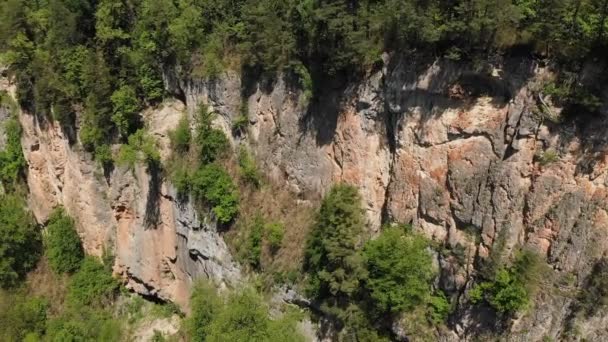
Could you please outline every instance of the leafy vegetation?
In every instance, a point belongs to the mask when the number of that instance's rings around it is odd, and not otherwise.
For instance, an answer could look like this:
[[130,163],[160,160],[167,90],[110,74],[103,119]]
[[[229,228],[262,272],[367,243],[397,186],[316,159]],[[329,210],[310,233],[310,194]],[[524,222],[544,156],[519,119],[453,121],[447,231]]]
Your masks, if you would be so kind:
[[187,322],[188,330],[193,341],[266,341],[270,342],[277,341],[304,341],[303,337],[296,330],[296,317],[287,313],[279,319],[269,319],[269,309],[264,303],[262,298],[254,291],[248,288],[229,293],[225,300],[218,294],[213,286],[209,284],[202,283],[197,285],[194,290],[191,298],[192,314]]
[[238,160],[240,175],[243,180],[247,183],[252,185],[255,187],[259,187],[261,184],[261,177],[260,173],[257,168],[255,161],[251,155],[245,148],[241,147],[239,151]]
[[20,197],[10,194],[5,195],[0,195],[0,287],[6,288],[7,287],[15,286],[20,279],[24,277],[27,272],[33,269],[40,257],[42,252],[42,240],[40,232],[33,218],[25,209],[25,202]]
[[144,129],[140,129],[128,137],[128,144],[122,145],[121,146],[116,160],[119,165],[125,165],[131,168],[133,168],[137,162],[141,161],[146,162],[148,166],[152,166],[159,165],[160,161],[160,155],[156,147],[154,139],[145,133]]
[[342,184],[333,187],[324,198],[316,218],[306,249],[306,269],[310,274],[309,293],[316,297],[347,300],[356,295],[359,290],[361,281],[367,276],[364,260],[358,251],[362,245],[362,235],[364,227],[364,219],[362,210],[360,206],[361,199],[356,188]]
[[207,107],[201,105],[199,112],[198,121],[196,127],[196,133],[195,140],[196,146],[199,151],[199,155],[201,160],[204,164],[211,163],[218,159],[220,157],[228,150],[229,146],[228,139],[222,131],[213,127],[212,123],[215,115],[213,112],[208,111]]
[[20,140],[21,136],[21,127],[16,119],[11,119],[5,122],[4,130],[6,133],[6,146],[4,150],[0,152],[0,181],[2,185],[10,190],[16,184],[18,180],[23,174],[26,163],[22,153]]
[[429,244],[423,237],[413,234],[407,234],[402,227],[389,227],[376,239],[368,242],[365,247],[364,254],[367,264],[369,275],[366,281],[366,287],[369,292],[375,306],[381,312],[390,312],[394,313],[410,310],[419,305],[428,303],[431,298],[430,284],[435,275],[431,267],[432,263],[431,257],[427,250]]
[[238,191],[229,174],[216,164],[208,164],[196,171],[193,175],[191,181],[191,190],[195,198],[207,202],[212,208],[213,212],[220,223],[228,223],[233,220],[238,212]]
[[500,267],[496,272],[493,279],[489,281],[482,282],[470,290],[469,295],[473,303],[477,303],[483,300],[485,301],[498,312],[502,314],[511,315],[525,308],[530,304],[530,300],[541,280],[544,272],[540,257],[532,251],[523,251],[518,254],[514,263],[510,268]]
[[93,257],[86,257],[83,261],[78,272],[74,274],[69,288],[68,299],[72,304],[85,306],[94,305],[101,305],[112,300],[117,293],[118,289],[118,282],[109,274],[101,263]]
[[72,273],[78,270],[84,257],[84,251],[79,237],[76,230],[74,222],[65,212],[62,208],[57,208],[51,213],[47,227],[47,234],[45,240],[46,253],[51,267],[55,273]]

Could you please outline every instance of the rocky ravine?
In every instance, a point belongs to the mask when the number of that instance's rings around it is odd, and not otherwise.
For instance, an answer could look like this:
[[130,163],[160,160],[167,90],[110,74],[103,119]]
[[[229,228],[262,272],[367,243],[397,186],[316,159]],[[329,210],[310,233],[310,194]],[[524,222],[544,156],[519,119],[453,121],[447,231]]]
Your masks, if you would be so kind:
[[[555,124],[539,115],[536,89],[548,72],[529,59],[505,60],[480,73],[469,66],[441,61],[426,63],[404,57],[386,58],[384,68],[359,82],[326,90],[317,102],[307,105],[299,92],[280,79],[271,87],[256,85],[245,96],[250,133],[232,141],[248,145],[267,174],[303,198],[320,197],[334,182],[349,182],[360,187],[371,228],[375,232],[384,221],[410,222],[428,236],[450,248],[465,248],[466,260],[437,255],[442,274],[438,285],[457,298],[464,292],[475,272],[474,257],[486,258],[499,240],[504,258],[523,245],[540,251],[555,271],[545,286],[561,291],[542,291],[531,313],[518,317],[509,329],[512,340],[540,340],[545,336],[557,338],[574,318],[571,311],[573,293],[582,286],[596,261],[608,251],[606,123],[598,118],[584,127],[570,123]],[[142,167],[133,172],[117,168],[106,178],[86,154],[69,145],[58,127],[37,123],[31,115],[20,115],[24,129],[23,146],[29,167],[28,174],[32,209],[39,221],[44,221],[52,207],[60,203],[76,218],[88,252],[101,255],[105,245],[114,247],[116,258],[115,270],[126,278],[134,290],[185,304],[192,279],[204,275],[226,283],[238,281],[240,274],[210,219],[198,217],[190,206],[176,203],[171,184],[155,182]],[[167,88],[184,95],[186,108],[192,116],[198,103],[207,103],[220,114],[216,123],[228,132],[242,105],[242,85],[239,76],[229,73],[213,81],[180,81],[167,76]],[[160,108],[143,113],[150,130],[159,138],[164,157],[168,154],[166,132],[176,124],[184,108],[178,101],[168,101]],[[456,313],[445,339],[464,339],[482,329],[478,312],[462,309]],[[577,322],[581,337],[597,341],[608,338],[606,315],[599,314]],[[557,158],[541,164],[542,157],[555,150]],[[575,279],[572,284],[558,285],[567,277]]]

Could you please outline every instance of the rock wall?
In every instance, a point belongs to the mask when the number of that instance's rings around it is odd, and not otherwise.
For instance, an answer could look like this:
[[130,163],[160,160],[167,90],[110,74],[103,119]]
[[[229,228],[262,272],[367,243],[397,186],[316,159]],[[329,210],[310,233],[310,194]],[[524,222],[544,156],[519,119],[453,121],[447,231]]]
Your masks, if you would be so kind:
[[[114,271],[123,277],[128,287],[142,294],[175,301],[187,309],[190,287],[195,279],[202,277],[211,278],[219,284],[233,284],[240,280],[240,272],[229,253],[226,245],[216,230],[216,223],[208,217],[200,217],[189,202],[181,203],[176,200],[175,190],[158,174],[139,165],[133,171],[120,166],[105,175],[101,167],[77,146],[70,146],[58,125],[47,122],[39,122],[35,116],[22,113],[20,119],[23,130],[22,143],[28,165],[27,181],[30,192],[29,205],[38,221],[45,222],[54,207],[61,204],[77,223],[77,227],[87,253],[100,256],[105,252],[113,253],[115,258]],[[167,132],[175,127],[184,109],[182,103],[170,101],[156,109],[147,111],[143,114],[151,132],[159,141],[162,156],[167,157],[169,148]]]
[[[573,310],[573,294],[580,290],[595,263],[608,252],[607,149],[605,134],[607,123],[603,118],[591,118],[592,124],[579,121],[556,122],[543,113],[538,101],[539,84],[552,73],[528,59],[509,59],[479,68],[445,61],[425,62],[406,57],[390,59],[385,55],[385,68],[345,87],[323,90],[318,101],[307,106],[300,93],[290,88],[287,81],[280,79],[270,87],[259,85],[245,98],[250,132],[241,143],[248,144],[267,173],[303,197],[320,196],[335,182],[348,182],[359,187],[372,231],[377,231],[383,222],[407,222],[450,249],[465,248],[465,262],[450,256],[437,256],[441,269],[440,286],[459,301],[475,274],[478,261],[487,258],[494,248],[506,260],[522,247],[534,249],[544,256],[553,271],[535,302],[536,307],[514,321],[507,329],[512,339],[526,341],[549,337],[559,339],[574,319],[581,328],[579,337],[595,340],[608,338],[608,334],[598,322],[606,322],[608,316],[601,314],[580,320]],[[201,99],[221,114],[222,127],[229,127],[242,105],[233,95],[242,91],[237,78],[231,76],[203,86],[184,88],[187,99]],[[456,314],[451,326],[458,339],[480,334],[494,327],[484,325],[478,313],[463,307]],[[575,279],[568,286],[563,285],[563,278]]]
[[[150,131],[158,138],[163,158],[168,155],[167,131],[175,126],[183,110],[193,116],[199,103],[210,105],[219,115],[216,124],[227,132],[233,144],[247,144],[261,166],[270,177],[304,199],[322,196],[334,182],[346,182],[359,186],[372,232],[377,231],[384,222],[407,222],[449,249],[464,249],[464,261],[448,253],[437,256],[441,271],[438,285],[459,301],[477,273],[478,262],[494,251],[506,259],[522,247],[538,250],[553,270],[535,301],[535,308],[517,318],[506,330],[511,340],[532,341],[548,337],[559,339],[567,326],[579,325],[579,338],[600,340],[608,338],[606,330],[607,316],[600,313],[581,320],[573,310],[573,298],[585,282],[594,264],[608,251],[606,120],[594,117],[586,126],[582,121],[555,123],[542,114],[537,101],[539,83],[551,73],[529,59],[515,58],[480,67],[443,61],[418,60],[410,56],[384,57],[385,67],[355,82],[322,85],[317,99],[311,103],[287,79],[281,78],[271,84],[242,81],[236,73],[227,73],[213,80],[182,80],[166,76],[166,86],[186,103],[171,101],[143,114]],[[42,223],[54,206],[61,204],[77,219],[87,252],[100,255],[105,246],[115,246],[115,270],[138,292],[186,303],[189,287],[195,277],[206,276],[225,283],[237,282],[241,276],[213,222],[207,217],[199,217],[190,205],[177,202],[172,186],[141,166],[132,171],[118,168],[105,176],[87,154],[68,144],[60,129],[52,124],[37,122],[34,116],[22,114],[24,152],[27,158],[31,208]],[[451,332],[442,337],[447,340],[464,340],[494,328],[484,324],[484,313],[461,305],[450,323]],[[248,134],[234,136],[231,131],[232,123],[243,111],[249,119]]]

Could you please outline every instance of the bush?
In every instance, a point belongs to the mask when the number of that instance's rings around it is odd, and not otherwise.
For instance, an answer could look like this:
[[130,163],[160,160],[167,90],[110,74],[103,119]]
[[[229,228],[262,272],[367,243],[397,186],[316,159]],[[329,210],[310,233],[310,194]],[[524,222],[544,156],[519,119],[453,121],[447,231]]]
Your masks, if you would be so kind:
[[247,237],[247,241],[244,247],[245,255],[245,259],[248,264],[254,268],[259,268],[261,260],[262,247],[262,243],[264,234],[264,223],[263,219],[260,215],[256,215],[249,229],[249,233]]
[[10,292],[0,291],[0,328],[0,340],[5,341],[21,341],[29,334],[41,336],[45,330],[47,316],[48,304],[44,299],[37,297],[31,297],[22,291]]
[[419,235],[411,233],[407,234],[403,227],[391,227],[384,230],[378,238],[367,243],[364,250],[364,254],[369,274],[365,286],[370,295],[373,305],[381,312],[395,313],[410,310],[416,306],[424,304],[430,299],[431,291],[431,283],[434,275],[431,256],[426,249],[430,246],[428,241]]
[[54,272],[59,273],[73,273],[78,269],[84,257],[84,253],[79,236],[75,228],[74,222],[65,212],[62,208],[57,208],[51,213],[47,227],[48,234],[46,237],[46,252],[48,256],[49,264]]
[[285,232],[285,228],[283,224],[276,222],[272,222],[274,223],[269,223],[265,225],[266,238],[268,242],[270,249],[274,252],[280,248],[284,237]]
[[359,289],[360,283],[366,276],[365,262],[358,252],[361,244],[361,237],[364,227],[364,219],[361,207],[361,199],[356,188],[348,185],[340,184],[333,187],[325,197],[316,216],[312,231],[306,245],[305,258],[305,269],[310,272],[308,292],[321,299],[330,296],[340,298],[353,296]]
[[73,304],[89,306],[90,305],[99,305],[107,303],[113,299],[117,293],[118,289],[118,283],[97,259],[93,257],[86,257],[82,263],[78,272],[72,277],[67,296],[69,301]]
[[217,219],[220,223],[227,223],[233,220],[238,212],[238,191],[227,172],[217,165],[213,164],[209,164],[204,166],[193,175],[191,181],[191,187],[193,195],[198,199],[206,202],[210,205]]
[[98,308],[83,306],[69,308],[48,322],[45,340],[52,341],[120,341],[122,334],[122,327],[121,322],[113,318],[111,313],[107,310]]
[[223,131],[213,128],[212,125],[214,114],[208,111],[207,107],[203,106],[200,108],[197,126],[196,142],[199,149],[201,161],[206,164],[214,161],[224,154],[229,149],[229,142]]
[[112,120],[118,129],[120,134],[125,137],[129,135],[133,130],[137,122],[137,117],[140,107],[136,92],[131,86],[126,85],[115,91],[111,96],[111,100],[113,108]]
[[223,304],[216,291],[210,283],[206,282],[199,282],[193,287],[190,303],[192,310],[190,317],[186,321],[186,329],[188,332],[189,336],[193,342],[206,342],[210,323],[211,323],[221,309]]
[[192,342],[255,341],[303,341],[303,337],[297,332],[295,324],[295,315],[284,315],[281,319],[270,320],[268,307],[264,303],[262,298],[254,291],[250,289],[245,289],[229,293],[226,302],[222,300],[213,286],[209,283],[201,282],[195,286],[192,293],[191,302],[192,313],[186,322],[186,330]]
[[154,165],[160,163],[160,155],[156,147],[156,144],[153,138],[146,134],[144,130],[140,129],[129,136],[127,145],[121,145],[117,159],[118,164],[127,166],[132,169],[138,161],[146,162],[149,165]]
[[18,281],[29,271],[33,269],[40,257],[42,250],[42,241],[40,232],[32,216],[26,211],[24,201],[15,195],[0,195],[0,286],[5,288],[16,285]]
[[170,139],[172,148],[180,155],[186,153],[190,149],[191,139],[190,123],[186,114],[180,120],[175,130],[171,131],[169,134]]
[[0,183],[5,189],[6,192],[14,189],[20,176],[23,174],[26,162],[22,152],[21,139],[22,128],[16,119],[10,119],[5,122],[4,130],[6,134],[6,142],[5,149],[0,152]]
[[543,278],[546,276],[547,269],[540,256],[532,251],[525,250],[517,253],[516,258],[512,266],[508,268],[502,267],[497,270],[492,280],[481,283],[470,290],[469,296],[473,304],[484,300],[498,312],[504,314],[512,314],[525,308],[529,304],[531,296],[534,294]]
[[239,165],[239,169],[241,177],[244,181],[256,187],[259,187],[261,183],[261,178],[254,160],[247,150],[242,147],[239,151],[239,155],[238,159]]

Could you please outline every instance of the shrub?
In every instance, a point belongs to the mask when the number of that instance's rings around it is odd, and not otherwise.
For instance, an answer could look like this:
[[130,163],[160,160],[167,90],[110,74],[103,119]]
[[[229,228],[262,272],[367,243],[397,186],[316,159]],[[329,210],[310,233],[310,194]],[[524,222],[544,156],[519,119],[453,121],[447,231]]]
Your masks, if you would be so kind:
[[508,268],[502,267],[497,270],[492,280],[481,283],[470,290],[469,296],[473,304],[484,300],[498,312],[504,314],[512,314],[526,307],[529,303],[531,297],[546,274],[546,268],[539,255],[531,251],[525,250],[517,253],[516,258],[512,266]]
[[97,259],[93,257],[86,257],[83,261],[78,272],[72,277],[67,296],[69,301],[73,304],[80,305],[98,305],[106,303],[113,299],[117,292],[118,288],[118,283]]
[[190,304],[192,311],[191,315],[186,321],[186,328],[192,341],[195,342],[203,342],[207,341],[209,325],[213,320],[221,309],[222,303],[215,289],[209,282],[198,282],[193,289]]
[[22,130],[19,122],[15,119],[10,119],[5,122],[4,130],[6,135],[6,140],[5,149],[0,152],[0,184],[7,190],[13,190],[19,178],[23,173],[26,163],[25,159],[22,152],[21,141],[21,136]]
[[137,122],[137,116],[140,106],[135,90],[131,86],[125,85],[116,90],[111,96],[111,100],[113,108],[112,120],[118,129],[120,134],[126,137],[131,133]]
[[46,252],[48,256],[49,264],[55,273],[71,273],[76,271],[79,267],[84,257],[84,253],[80,239],[74,225],[74,221],[68,216],[62,208],[58,208],[53,211],[49,218],[49,222],[47,226],[48,235],[46,237]]
[[264,223],[263,219],[260,215],[256,215],[251,225],[244,250],[246,254],[245,259],[249,265],[255,268],[259,268],[261,259],[262,245],[263,238],[264,234]]
[[17,281],[23,277],[27,272],[33,269],[39,259],[42,251],[41,234],[32,216],[26,211],[24,201],[15,195],[0,195],[0,287],[8,287],[16,285]]
[[55,317],[48,322],[45,340],[52,341],[120,341],[122,336],[122,327],[121,322],[113,318],[110,311],[102,308],[86,306],[80,306],[76,307],[70,307],[63,311],[60,315]]
[[482,298],[486,300],[494,309],[501,313],[505,313],[509,314],[514,313],[525,307],[529,303],[528,293],[523,283],[516,278],[513,273],[506,269],[502,268],[497,271],[493,281],[480,283],[471,298],[474,303],[478,301]]
[[239,169],[241,177],[244,181],[256,187],[259,187],[261,183],[261,178],[254,160],[247,150],[242,147],[239,151],[239,155],[238,159],[239,165]]
[[430,297],[428,303],[427,316],[431,324],[438,325],[445,322],[451,310],[451,306],[448,300],[441,291],[436,294]]
[[140,161],[146,162],[149,165],[159,164],[160,160],[160,155],[156,147],[156,144],[153,138],[146,134],[144,130],[140,129],[128,137],[128,144],[122,145],[119,151],[117,159],[118,164],[127,166],[132,169],[136,163]]
[[180,154],[184,154],[190,149],[191,139],[190,123],[187,115],[184,115],[180,120],[175,130],[171,131],[169,134],[170,139],[173,150]]
[[284,225],[278,222],[272,222],[274,223],[269,223],[265,225],[266,238],[270,247],[271,251],[275,251],[280,248],[285,234],[285,229]]
[[369,274],[365,287],[369,292],[374,306],[381,312],[388,312],[395,313],[409,310],[416,306],[426,303],[430,298],[431,282],[434,276],[431,257],[427,250],[429,243],[422,236],[411,233],[407,234],[402,227],[391,227],[384,230],[378,238],[367,243],[364,250],[364,254]]
[[214,113],[208,111],[207,107],[203,106],[200,108],[197,126],[196,139],[197,147],[199,148],[201,161],[204,163],[211,163],[217,159],[228,150],[229,144],[228,140],[223,131],[212,127],[213,117],[214,119]]
[[305,268],[310,272],[308,291],[313,295],[322,298],[329,296],[340,297],[352,297],[359,289],[361,280],[365,278],[366,272],[364,261],[358,252],[364,225],[364,219],[361,207],[361,199],[356,188],[348,185],[340,184],[334,186],[324,198],[315,219],[311,234],[307,242],[305,254],[306,260]]
[[37,335],[42,335],[45,329],[47,316],[48,304],[44,299],[37,297],[31,297],[22,291],[8,292],[0,291],[0,328],[0,340],[5,341],[23,341],[28,334]]
[[252,290],[246,289],[230,295],[227,302],[210,323],[208,327],[207,342],[241,341],[303,341],[303,337],[297,332],[294,322],[288,319],[270,320],[267,306],[263,302],[262,298]]
[[553,163],[559,160],[559,157],[556,151],[552,150],[549,150],[545,151],[540,155],[539,160],[540,165],[545,166],[549,164]]
[[206,202],[211,206],[216,217],[220,223],[227,223],[234,219],[238,211],[238,191],[227,172],[217,165],[213,164],[207,164],[192,175],[191,184],[192,194],[198,199]]

